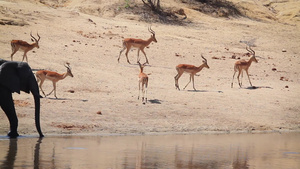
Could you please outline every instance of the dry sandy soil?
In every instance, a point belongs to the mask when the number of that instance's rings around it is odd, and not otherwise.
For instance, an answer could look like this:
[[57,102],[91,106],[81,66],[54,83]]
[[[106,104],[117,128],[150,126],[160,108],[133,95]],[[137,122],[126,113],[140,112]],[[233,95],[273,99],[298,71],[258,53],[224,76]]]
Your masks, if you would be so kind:
[[[152,22],[147,13],[137,13],[131,12],[143,5],[139,0],[129,1],[130,9],[125,8],[125,1],[119,0],[106,1],[80,0],[58,0],[54,2],[50,0],[0,0],[0,51],[2,59],[10,60],[11,49],[10,44],[11,39],[21,39],[30,42],[30,31],[41,34],[40,47],[28,53],[29,64],[33,70],[45,69],[63,73],[67,69],[62,65],[66,62],[70,62],[74,78],[68,77],[57,84],[57,99],[52,95],[41,99],[41,119],[42,129],[45,135],[64,134],[97,134],[101,135],[122,134],[202,133],[265,132],[300,131],[300,61],[299,57],[300,47],[300,3],[296,0],[275,1],[265,0],[261,1],[253,0],[245,1],[231,0],[244,16],[220,17],[218,13],[212,15],[201,13],[191,4],[176,0],[167,0],[162,2],[162,6],[176,9],[183,8],[187,16],[186,20],[180,21],[182,16],[178,15],[180,24],[166,24],[162,22]],[[137,50],[129,51],[129,59],[133,64],[127,64],[124,52],[118,64],[117,58],[122,47],[122,39],[128,37],[147,39],[151,34],[146,30],[150,24],[155,32],[158,43],[152,43],[145,49],[150,63],[144,70],[149,76],[148,101],[145,105],[138,98],[138,78],[139,68],[136,62]],[[32,95],[22,93],[13,95],[19,119],[19,133],[23,135],[37,134],[34,124],[34,105]],[[181,63],[198,65],[202,64],[201,54],[207,58],[210,69],[204,68],[195,79],[196,92],[190,84],[185,90],[177,91],[174,86],[175,66]],[[250,77],[255,88],[251,88],[245,75],[243,81],[243,88],[239,87],[235,78],[233,89],[230,85],[233,73],[233,66],[236,61],[232,56],[243,59],[250,59],[244,55],[246,43],[251,44],[257,55],[258,63],[253,63],[249,69]],[[5,135],[9,130],[8,121],[2,110],[0,110],[0,135]],[[178,80],[181,88],[189,81],[189,75],[185,74]],[[52,82],[46,81],[43,87],[47,94],[52,90]],[[23,53],[17,52],[13,59],[21,62]],[[141,52],[141,62],[145,61]]]

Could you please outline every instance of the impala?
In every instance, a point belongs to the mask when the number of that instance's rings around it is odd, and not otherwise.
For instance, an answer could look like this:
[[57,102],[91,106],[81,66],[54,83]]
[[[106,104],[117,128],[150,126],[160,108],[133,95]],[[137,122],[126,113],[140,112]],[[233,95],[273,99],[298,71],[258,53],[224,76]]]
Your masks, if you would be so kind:
[[[147,101],[147,92],[148,82],[148,78],[147,74],[143,73],[143,69],[145,66],[145,62],[142,66],[138,60],[138,62],[140,68],[140,72],[138,76],[139,82],[139,93],[138,100],[140,97],[140,90],[142,90],[143,95],[142,97],[142,101],[144,105]],[[145,103],[144,101],[145,99]]]
[[125,49],[127,49],[125,54],[127,59],[127,62],[130,64],[128,57],[128,53],[129,51],[132,47],[137,48],[138,48],[137,55],[138,53],[137,60],[138,63],[139,59],[139,52],[142,51],[146,59],[146,62],[144,62],[149,64],[145,51],[144,50],[145,46],[146,47],[153,41],[157,43],[157,41],[155,37],[155,32],[149,26],[148,31],[153,34],[151,36],[148,40],[137,39],[133,38],[127,38],[123,40],[123,48],[120,52],[118,59],[118,63],[120,58],[120,57],[122,53]]
[[[64,79],[68,76],[74,77],[71,71],[71,68],[69,63],[65,63],[67,64],[63,65],[67,68],[67,72],[60,74],[56,72],[45,70],[40,70],[36,72],[37,81],[39,84],[39,86],[45,97],[48,96],[54,91],[54,95],[57,99],[56,92],[56,84],[59,80],[63,80]],[[42,84],[43,84],[45,80],[49,80],[52,81],[53,85],[53,89],[50,93],[46,95],[43,90],[42,88]]]
[[39,48],[39,41],[41,37],[40,37],[38,33],[37,32],[38,39],[36,39],[36,38],[32,36],[32,32],[31,31],[30,35],[33,39],[32,40],[34,39],[35,42],[31,44],[30,44],[25,41],[19,40],[12,40],[11,42],[12,52],[11,57],[11,61],[13,61],[13,55],[18,51],[20,51],[18,50],[24,51],[22,62],[23,62],[25,57],[26,57],[26,61],[28,62],[27,53],[28,52],[34,48],[36,47]]
[[244,59],[237,61],[234,65],[234,72],[232,81],[231,85],[231,89],[233,87],[233,83],[234,77],[236,73],[237,72],[238,72],[238,76],[237,77],[240,88],[242,85],[242,79],[241,77],[241,81],[240,83],[239,77],[242,73],[242,78],[243,76],[243,72],[241,71],[245,70],[247,74],[250,85],[252,86],[252,84],[249,77],[248,70],[251,65],[251,64],[253,61],[257,63],[258,62],[255,57],[255,51],[250,48],[252,47],[247,48],[247,47],[246,45],[246,50],[251,53],[249,54],[252,55],[248,61],[244,60]]
[[205,59],[201,54],[201,56],[203,59],[203,64],[198,67],[193,65],[185,64],[180,64],[176,66],[176,69],[178,73],[174,78],[175,78],[175,85],[176,89],[180,90],[178,82],[178,80],[181,76],[183,73],[187,73],[190,74],[190,79],[186,86],[182,89],[185,89],[191,81],[192,79],[193,83],[193,87],[195,91],[196,90],[194,84],[194,76],[199,72],[205,67],[209,69],[209,67],[207,63],[207,59]]

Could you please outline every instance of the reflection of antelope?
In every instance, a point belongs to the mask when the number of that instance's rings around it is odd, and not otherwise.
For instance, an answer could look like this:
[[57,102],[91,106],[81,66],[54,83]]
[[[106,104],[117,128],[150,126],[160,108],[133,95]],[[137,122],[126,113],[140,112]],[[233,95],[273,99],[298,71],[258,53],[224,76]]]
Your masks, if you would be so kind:
[[127,38],[123,40],[123,48],[120,52],[118,59],[118,63],[120,58],[120,57],[122,53],[125,49],[127,49],[125,54],[127,59],[127,62],[130,64],[128,57],[128,53],[129,51],[132,47],[137,48],[138,48],[138,50],[137,55],[138,53],[137,60],[138,63],[139,59],[139,55],[140,49],[144,55],[146,59],[146,63],[150,64],[149,63],[146,54],[144,51],[144,48],[148,46],[152,41],[157,42],[156,38],[155,37],[155,32],[149,26],[148,31],[153,34],[151,36],[148,40],[137,39],[133,38]]
[[242,79],[241,77],[241,82],[239,78],[241,74],[243,78],[243,70],[245,70],[247,74],[250,85],[252,86],[252,84],[249,77],[248,70],[251,65],[252,61],[256,62],[256,63],[258,62],[255,57],[255,51],[250,48],[252,47],[247,48],[247,47],[246,45],[246,50],[251,53],[249,54],[253,56],[247,61],[243,59],[238,61],[234,64],[234,72],[232,81],[231,85],[231,89],[233,87],[233,83],[234,77],[237,71],[238,71],[238,75],[237,77],[240,88],[242,85]]
[[175,78],[175,87],[179,90],[180,90],[178,82],[178,80],[184,72],[185,73],[189,73],[190,75],[190,79],[186,86],[182,89],[185,89],[191,81],[192,79],[193,83],[193,87],[195,91],[196,90],[194,86],[194,75],[196,75],[196,73],[200,72],[204,67],[209,68],[209,67],[207,63],[207,59],[205,59],[201,54],[201,56],[204,60],[203,59],[203,64],[198,67],[197,67],[193,65],[184,64],[180,64],[176,66],[176,69],[178,73],[174,78]]
[[23,62],[25,57],[26,57],[26,61],[28,62],[27,53],[29,51],[36,47],[39,48],[39,43],[38,45],[40,38],[40,37],[38,33],[37,32],[38,40],[34,37],[33,38],[32,33],[31,31],[30,35],[34,40],[35,42],[31,44],[28,43],[24,41],[20,40],[12,40],[11,43],[12,50],[11,59],[13,62],[13,56],[16,52],[20,50],[24,51],[22,62]]
[[[140,91],[141,89],[143,94],[142,98],[142,102],[145,104],[147,101],[147,94],[148,80],[148,76],[144,73],[143,72],[143,68],[145,67],[145,63],[141,65],[139,61],[138,62],[140,68],[140,72],[138,76],[139,80],[139,91],[138,100],[140,96]],[[145,103],[144,101],[145,99]]]
[[[48,96],[54,91],[54,95],[57,99],[56,92],[56,83],[60,80],[62,80],[68,76],[74,77],[71,71],[71,68],[69,63],[66,63],[65,66],[67,68],[67,72],[60,74],[56,72],[45,70],[41,70],[36,72],[37,82],[41,81],[40,82],[39,86],[41,90],[45,96],[45,97]],[[53,85],[53,90],[48,94],[46,96],[42,88],[42,84],[43,84],[45,80],[49,80],[52,81]]]

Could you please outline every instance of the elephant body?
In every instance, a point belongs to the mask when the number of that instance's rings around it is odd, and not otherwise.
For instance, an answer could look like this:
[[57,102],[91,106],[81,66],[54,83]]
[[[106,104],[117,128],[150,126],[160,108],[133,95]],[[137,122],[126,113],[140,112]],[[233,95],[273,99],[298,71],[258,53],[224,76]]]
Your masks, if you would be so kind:
[[23,91],[27,93],[31,92],[34,98],[35,106],[35,121],[36,127],[40,137],[44,136],[42,133],[40,126],[40,97],[38,85],[36,81],[35,77],[31,69],[27,63],[21,62],[7,61],[0,59],[0,105],[3,110],[8,118],[10,125],[10,131],[8,134],[9,137],[14,138],[20,135],[17,133],[18,123],[18,119],[16,113],[12,96],[12,93],[16,92],[20,94],[20,91]]

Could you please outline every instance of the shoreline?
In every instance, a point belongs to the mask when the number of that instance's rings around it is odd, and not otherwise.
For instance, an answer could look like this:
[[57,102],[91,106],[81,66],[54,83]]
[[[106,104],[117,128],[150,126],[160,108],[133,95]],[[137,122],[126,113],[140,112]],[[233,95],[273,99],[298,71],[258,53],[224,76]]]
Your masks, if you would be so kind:
[[[125,134],[121,133],[103,133],[99,134],[91,132],[89,133],[81,133],[63,134],[45,134],[45,137],[42,138],[44,138],[51,137],[70,137],[74,136],[83,137],[85,136],[90,137],[105,137],[134,136],[157,136],[186,135],[229,135],[234,134],[232,135],[241,134],[276,134],[295,133],[300,133],[300,130],[284,130],[280,131],[259,131],[249,132],[245,131],[231,132],[222,132],[218,131],[218,132],[211,131],[195,132],[150,132],[141,134],[139,133],[129,133]],[[21,135],[17,138],[19,139],[30,138],[39,138],[38,135],[31,134],[29,135]],[[1,139],[2,138],[9,138],[8,136],[0,135],[0,141]]]

